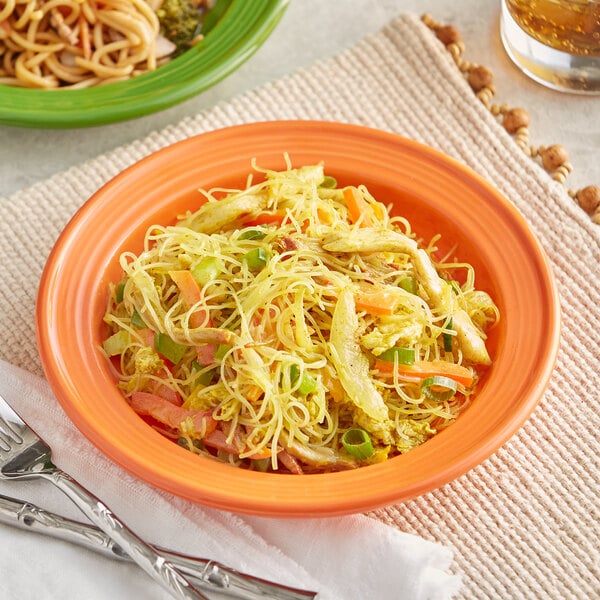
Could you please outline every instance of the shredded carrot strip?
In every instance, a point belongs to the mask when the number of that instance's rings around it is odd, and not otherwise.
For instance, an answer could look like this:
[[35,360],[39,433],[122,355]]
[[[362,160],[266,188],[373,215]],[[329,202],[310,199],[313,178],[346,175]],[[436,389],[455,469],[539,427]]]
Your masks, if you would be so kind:
[[446,361],[441,360],[425,361],[415,361],[413,365],[395,364],[394,362],[377,359],[375,363],[375,367],[381,374],[393,376],[395,366],[399,375],[423,379],[427,377],[440,376],[449,377],[465,387],[470,387],[474,381],[474,377],[471,371],[467,367]]
[[376,291],[361,290],[360,292],[356,293],[354,297],[357,310],[364,310],[370,313],[380,315],[386,315],[388,316],[393,314],[399,302],[399,297],[395,294],[384,290]]
[[[169,271],[169,275],[178,287],[186,307],[190,308],[198,303],[202,301],[202,293],[198,284],[189,270],[181,270],[179,271]],[[210,318],[205,309],[199,309],[190,315],[190,324],[193,328],[202,327],[213,327]]]

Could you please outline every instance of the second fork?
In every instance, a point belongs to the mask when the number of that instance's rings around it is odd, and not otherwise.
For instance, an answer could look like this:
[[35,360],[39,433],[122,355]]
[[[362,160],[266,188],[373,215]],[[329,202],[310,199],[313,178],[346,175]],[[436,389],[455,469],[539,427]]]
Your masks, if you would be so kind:
[[132,560],[175,597],[181,600],[208,600],[206,596],[193,587],[187,579],[168,561],[153,548],[142,540],[115,516],[112,511],[70,476],[52,463],[51,449],[17,414],[0,395],[0,478],[9,480],[39,478],[49,481],[69,497],[88,518],[125,550]]

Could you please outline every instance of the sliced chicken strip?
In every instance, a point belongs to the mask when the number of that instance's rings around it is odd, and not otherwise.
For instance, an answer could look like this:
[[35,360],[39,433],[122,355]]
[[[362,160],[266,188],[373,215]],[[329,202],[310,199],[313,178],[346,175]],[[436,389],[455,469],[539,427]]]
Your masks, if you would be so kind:
[[223,199],[217,202],[207,202],[191,217],[182,221],[180,225],[184,227],[188,227],[200,233],[211,234],[216,232],[224,228],[232,222],[244,215],[257,215],[268,207],[268,198],[266,195],[246,194],[238,194]]
[[363,228],[347,233],[332,234],[323,239],[322,244],[323,249],[330,252],[347,253],[397,252],[406,253],[411,257],[420,282],[427,293],[430,307],[445,312],[453,313],[453,327],[456,331],[458,342],[466,359],[479,364],[489,365],[491,361],[483,339],[479,331],[465,311],[458,308],[453,300],[449,284],[439,276],[436,269],[427,252],[418,248],[416,241],[398,232],[368,228]]
[[389,417],[389,411],[380,393],[373,384],[369,375],[370,366],[367,358],[356,341],[358,332],[358,320],[352,290],[348,287],[340,292],[334,312],[332,322],[330,340],[331,360],[347,397],[358,409],[356,420],[365,429],[387,444],[392,442],[391,432],[393,425]]

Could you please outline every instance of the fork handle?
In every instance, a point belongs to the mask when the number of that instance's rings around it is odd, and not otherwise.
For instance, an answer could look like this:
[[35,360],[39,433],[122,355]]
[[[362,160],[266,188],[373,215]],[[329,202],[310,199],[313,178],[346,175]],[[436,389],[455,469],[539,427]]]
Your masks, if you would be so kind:
[[48,480],[57,487],[96,525],[125,551],[134,562],[156,581],[174,597],[181,600],[209,600],[206,596],[193,587],[189,581],[168,561],[152,547],[140,538],[112,513],[113,512],[97,498],[66,473],[59,469],[49,472],[39,471],[39,475]]

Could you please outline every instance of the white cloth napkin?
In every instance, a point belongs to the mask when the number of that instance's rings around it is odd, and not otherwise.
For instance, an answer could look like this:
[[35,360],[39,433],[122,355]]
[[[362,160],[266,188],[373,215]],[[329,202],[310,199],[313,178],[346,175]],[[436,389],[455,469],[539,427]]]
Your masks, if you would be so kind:
[[[211,558],[238,570],[293,586],[319,591],[318,600],[405,600],[445,600],[453,597],[460,587],[460,576],[449,572],[453,554],[450,548],[397,530],[364,515],[319,519],[288,520],[241,516],[199,506],[155,489],[136,479],[106,458],[80,434],[68,419],[55,399],[46,381],[9,363],[0,361],[0,393],[52,448],[54,462],[97,496],[146,541],[189,554]],[[163,600],[170,596],[134,565],[116,562],[76,546],[0,524],[0,598],[26,600],[76,598],[80,600],[134,599]],[[27,500],[71,518],[85,519],[66,497],[45,481],[15,482],[0,481],[0,494]]]

